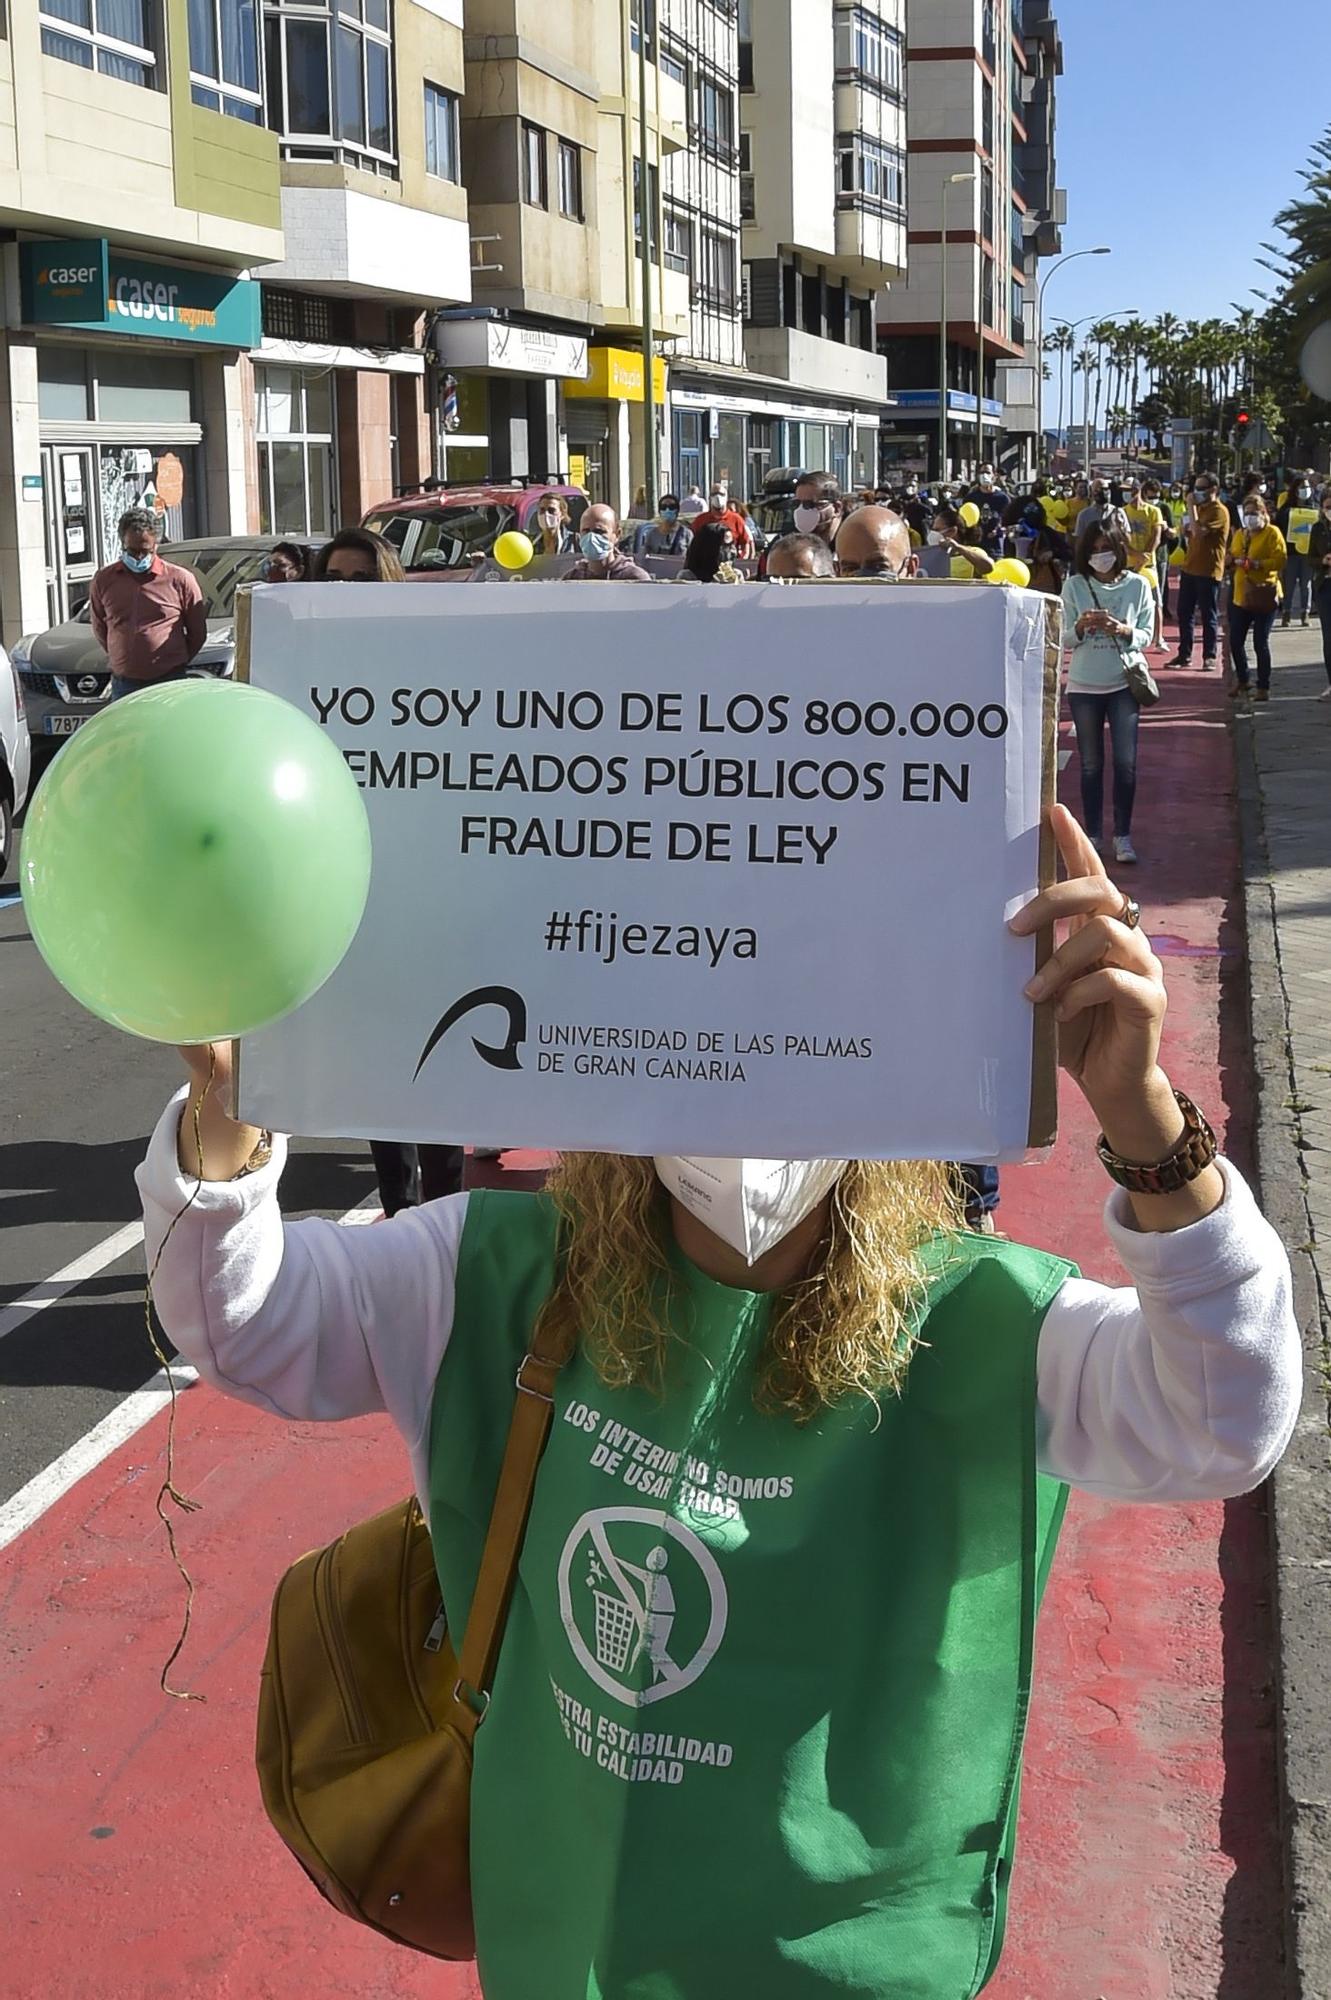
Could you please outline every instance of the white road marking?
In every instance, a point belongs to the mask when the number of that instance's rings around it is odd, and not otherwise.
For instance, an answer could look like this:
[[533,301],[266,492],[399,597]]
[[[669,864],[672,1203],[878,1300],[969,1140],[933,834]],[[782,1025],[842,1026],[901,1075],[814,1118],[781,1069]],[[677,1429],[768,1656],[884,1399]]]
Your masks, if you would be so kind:
[[[170,1403],[167,1370],[160,1369],[141,1388],[124,1398],[110,1413],[0,1506],[0,1548],[5,1548],[78,1483]],[[142,1223],[130,1225],[15,1303],[11,1314],[27,1306],[27,1318],[142,1240]],[[375,1222],[382,1213],[375,1195],[338,1218],[343,1226],[361,1226]],[[179,1362],[171,1370],[178,1391],[197,1383],[197,1370]],[[0,1320],[0,1334],[13,1329]]]
[[36,1286],[0,1313],[0,1338],[5,1337],[76,1287],[134,1249],[143,1239],[142,1221],[127,1225]]
[[1074,753],[1071,748],[1058,751],[1058,767],[1060,771],[1066,769],[1071,760]]

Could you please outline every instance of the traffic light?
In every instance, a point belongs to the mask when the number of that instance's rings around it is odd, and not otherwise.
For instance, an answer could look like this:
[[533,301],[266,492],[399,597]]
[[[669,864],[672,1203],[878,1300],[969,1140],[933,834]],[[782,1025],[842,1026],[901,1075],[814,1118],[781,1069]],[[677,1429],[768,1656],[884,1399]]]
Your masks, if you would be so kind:
[[1236,415],[1235,426],[1240,442],[1246,437],[1249,431],[1251,423],[1251,413],[1245,408],[1240,408]]

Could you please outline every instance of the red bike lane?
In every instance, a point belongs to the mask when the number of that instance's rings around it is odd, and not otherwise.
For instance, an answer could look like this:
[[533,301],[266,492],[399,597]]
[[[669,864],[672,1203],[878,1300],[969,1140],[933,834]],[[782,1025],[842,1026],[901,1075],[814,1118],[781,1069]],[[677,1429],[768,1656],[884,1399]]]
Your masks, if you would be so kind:
[[[191,1633],[173,1679],[206,1701],[170,1700],[156,1680],[178,1632],[183,1594],[153,1511],[166,1425],[160,1416],[55,1504],[0,1557],[6,1690],[0,1726],[0,1873],[7,1912],[0,1995],[109,2000],[268,2000],[303,1994],[476,2000],[475,1976],[403,1953],[327,1911],[263,1821],[251,1764],[254,1698],[272,1585],[289,1560],[405,1491],[405,1456],[382,1422],[286,1427],[198,1386],[180,1398],[176,1476],[202,1508],[179,1523],[181,1548],[198,1587]],[[1042,1621],[1009,1943],[992,2000],[1247,2000],[1274,1989],[1280,1897],[1263,1501],[1180,1508],[1117,1508],[1074,1496]],[[1231,756],[1218,677],[1175,673],[1143,726],[1137,840],[1144,859],[1132,885],[1171,976],[1168,1067],[1246,1156],[1251,1087],[1245,1047]],[[1065,1087],[1063,1131],[1049,1159],[1005,1173],[1000,1223],[1007,1233],[1075,1257],[1089,1276],[1118,1277],[1098,1221],[1105,1192],[1088,1115]]]

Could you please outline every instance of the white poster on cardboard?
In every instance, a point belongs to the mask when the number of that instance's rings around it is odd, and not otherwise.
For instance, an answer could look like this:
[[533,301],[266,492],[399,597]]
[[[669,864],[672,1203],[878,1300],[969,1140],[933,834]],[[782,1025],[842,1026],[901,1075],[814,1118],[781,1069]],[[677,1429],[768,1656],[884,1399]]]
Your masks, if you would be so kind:
[[702,1156],[1019,1158],[1028,1146],[1032,1095],[1032,939],[1014,939],[1004,922],[1037,889],[1046,671],[1045,601],[1032,593],[972,586],[843,584],[819,588],[536,585],[503,589],[428,584],[271,586],[254,591],[250,678],[308,712],[342,749],[369,810],[375,856],[369,906],[349,955],[323,989],[291,1018],[244,1041],[238,1101],[245,1119],[291,1133]]

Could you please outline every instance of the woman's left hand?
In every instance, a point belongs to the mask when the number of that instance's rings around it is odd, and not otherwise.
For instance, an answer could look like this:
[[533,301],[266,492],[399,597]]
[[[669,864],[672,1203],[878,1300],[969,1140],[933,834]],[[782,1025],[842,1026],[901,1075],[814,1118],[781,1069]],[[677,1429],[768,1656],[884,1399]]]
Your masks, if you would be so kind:
[[1171,1088],[1158,1063],[1167,998],[1161,965],[1142,930],[1127,925],[1128,898],[1108,877],[1098,853],[1066,807],[1051,807],[1051,824],[1068,877],[1036,897],[1011,920],[1010,930],[1027,936],[1053,923],[1067,922],[1065,938],[1024,990],[1032,1000],[1053,1000],[1059,1028],[1059,1063],[1074,1079],[1096,1113],[1111,1144],[1130,1157],[1159,1158],[1158,1133],[1162,1123],[1177,1132],[1181,1125]]

